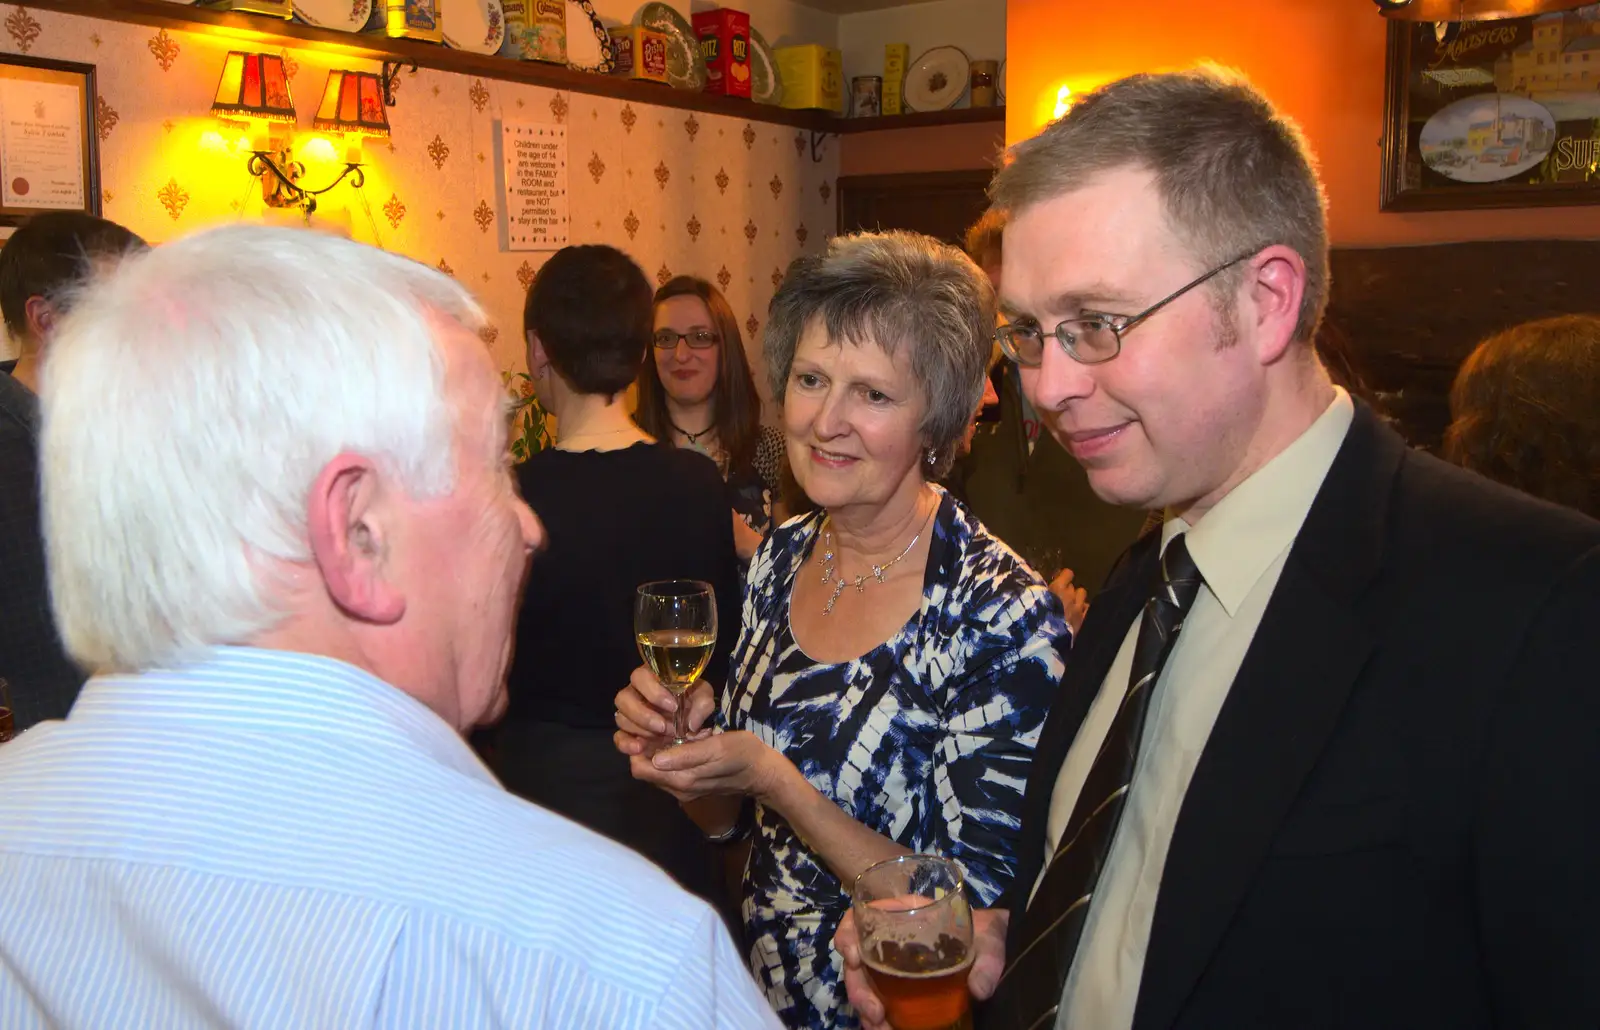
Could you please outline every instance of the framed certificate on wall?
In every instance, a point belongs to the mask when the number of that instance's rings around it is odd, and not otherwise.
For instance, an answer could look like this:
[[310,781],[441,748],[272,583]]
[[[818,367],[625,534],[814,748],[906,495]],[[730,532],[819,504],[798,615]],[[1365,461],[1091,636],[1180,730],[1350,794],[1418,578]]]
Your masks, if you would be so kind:
[[6,54],[0,56],[0,226],[13,226],[42,211],[71,209],[100,215],[98,139],[94,130],[95,66]]

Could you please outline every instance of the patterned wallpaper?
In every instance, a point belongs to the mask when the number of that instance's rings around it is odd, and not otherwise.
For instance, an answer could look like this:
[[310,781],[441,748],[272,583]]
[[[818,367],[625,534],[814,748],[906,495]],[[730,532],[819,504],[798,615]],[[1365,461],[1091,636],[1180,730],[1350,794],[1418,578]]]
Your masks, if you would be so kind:
[[[836,223],[837,138],[828,138],[814,163],[808,133],[782,126],[423,69],[399,75],[390,141],[367,141],[364,189],[341,186],[320,199],[316,224],[434,265],[469,285],[485,303],[495,324],[485,335],[503,368],[523,367],[520,321],[524,292],[546,253],[499,251],[494,144],[499,119],[568,125],[571,243],[608,243],[629,252],[658,282],[676,274],[696,274],[719,283],[745,324],[751,357],[759,354],[759,331],[781,271],[792,258],[822,246]],[[299,221],[299,213],[265,210],[258,181],[247,174],[238,132],[225,132],[208,114],[225,53],[252,45],[202,33],[181,32],[2,5],[4,51],[96,64],[103,213],[156,243],[228,219]],[[331,180],[342,164],[303,147],[329,68],[378,71],[372,63],[312,50],[284,50],[300,120],[296,140],[311,189]]]

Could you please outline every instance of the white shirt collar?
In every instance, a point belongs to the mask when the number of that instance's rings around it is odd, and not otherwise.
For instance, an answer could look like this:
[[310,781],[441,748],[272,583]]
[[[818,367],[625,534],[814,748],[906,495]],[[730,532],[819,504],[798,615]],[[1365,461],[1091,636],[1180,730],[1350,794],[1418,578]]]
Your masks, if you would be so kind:
[[1294,541],[1341,446],[1354,417],[1354,404],[1345,389],[1335,386],[1335,397],[1326,410],[1289,446],[1231,490],[1193,526],[1180,518],[1168,518],[1163,527],[1162,550],[1179,533],[1188,532],[1187,547],[1209,590],[1231,618],[1270,565]]

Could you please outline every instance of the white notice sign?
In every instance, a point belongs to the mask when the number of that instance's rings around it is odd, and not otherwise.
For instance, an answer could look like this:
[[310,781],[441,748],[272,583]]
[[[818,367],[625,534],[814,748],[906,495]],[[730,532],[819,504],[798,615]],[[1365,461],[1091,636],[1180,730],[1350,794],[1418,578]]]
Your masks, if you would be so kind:
[[569,234],[569,214],[567,162],[568,150],[565,126],[502,121],[502,150],[504,158],[504,206],[509,250],[555,250],[567,245]]
[[76,86],[22,79],[0,78],[0,202],[9,207],[85,210],[83,155],[83,120],[81,94]]

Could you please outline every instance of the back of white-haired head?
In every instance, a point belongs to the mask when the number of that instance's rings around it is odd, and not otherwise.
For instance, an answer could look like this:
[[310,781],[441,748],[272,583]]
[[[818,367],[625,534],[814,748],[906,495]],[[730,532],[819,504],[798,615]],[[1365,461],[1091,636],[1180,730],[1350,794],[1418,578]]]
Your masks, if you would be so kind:
[[123,260],[86,289],[55,339],[43,378],[41,460],[44,522],[54,614],[68,653],[91,670],[135,670],[176,664],[210,645],[245,642],[275,625],[284,614],[270,569],[311,559],[305,522],[309,490],[324,465],[343,451],[367,455],[417,497],[447,493],[454,481],[454,417],[444,393],[444,366],[429,316],[481,329],[484,314],[469,294],[451,279],[413,261],[328,235],[292,229],[234,226],[207,231]]

